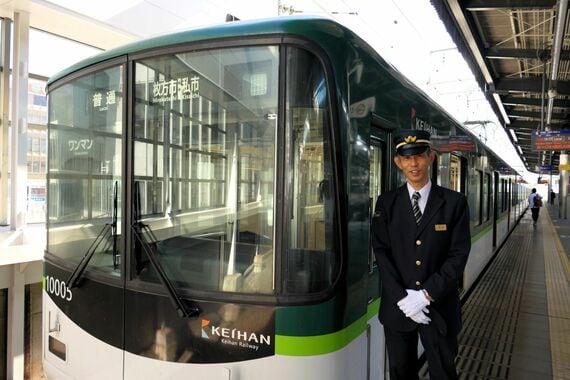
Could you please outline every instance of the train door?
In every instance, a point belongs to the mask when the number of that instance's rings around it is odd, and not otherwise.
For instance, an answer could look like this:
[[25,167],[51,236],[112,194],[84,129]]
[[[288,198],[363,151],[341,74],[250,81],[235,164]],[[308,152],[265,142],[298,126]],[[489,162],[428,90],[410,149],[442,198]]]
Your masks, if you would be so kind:
[[[373,216],[376,199],[385,191],[389,177],[389,152],[387,148],[389,140],[389,133],[381,128],[372,126],[371,131],[371,137],[369,149],[369,188],[370,218]],[[369,374],[368,378],[380,378],[385,371],[386,356],[383,332],[378,319],[374,318],[368,325],[368,353],[369,363],[368,368]],[[371,303],[369,307],[377,309],[379,304],[371,301],[379,299],[379,278],[377,266],[371,245],[370,244],[369,265],[369,289],[368,298]],[[378,353],[385,358],[380,363],[380,368],[376,367]],[[373,310],[375,314],[378,310]]]

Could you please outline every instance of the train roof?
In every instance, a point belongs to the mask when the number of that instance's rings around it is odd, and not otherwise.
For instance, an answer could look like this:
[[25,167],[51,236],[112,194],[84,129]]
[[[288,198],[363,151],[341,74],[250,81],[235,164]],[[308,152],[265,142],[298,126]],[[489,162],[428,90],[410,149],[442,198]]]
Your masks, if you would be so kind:
[[235,37],[272,35],[277,34],[287,34],[308,35],[335,27],[351,33],[349,29],[331,19],[320,16],[304,16],[290,16],[262,19],[229,22],[190,29],[146,39],[141,40],[100,53],[85,59],[65,69],[49,78],[48,85],[74,72],[111,59],[131,54],[144,52],[144,51],[195,42]]

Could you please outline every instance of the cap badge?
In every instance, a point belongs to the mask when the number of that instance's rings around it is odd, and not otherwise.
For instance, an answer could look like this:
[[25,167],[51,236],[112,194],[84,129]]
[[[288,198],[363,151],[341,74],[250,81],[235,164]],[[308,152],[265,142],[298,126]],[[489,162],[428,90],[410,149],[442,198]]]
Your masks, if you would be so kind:
[[417,137],[415,136],[408,136],[404,138],[404,141],[407,143],[412,143],[416,141]]

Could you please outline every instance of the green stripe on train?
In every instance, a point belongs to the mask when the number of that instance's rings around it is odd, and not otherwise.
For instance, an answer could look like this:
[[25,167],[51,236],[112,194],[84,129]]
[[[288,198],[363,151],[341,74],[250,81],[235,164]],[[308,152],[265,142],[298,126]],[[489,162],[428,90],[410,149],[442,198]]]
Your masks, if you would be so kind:
[[380,304],[380,298],[368,305],[366,314],[342,330],[328,334],[316,336],[290,336],[276,335],[275,340],[275,353],[280,355],[295,356],[308,356],[326,354],[336,351],[344,347],[366,331],[368,320],[377,316]]
[[[471,243],[474,243],[481,238],[486,234],[492,229],[493,225],[491,222],[490,224],[480,231],[475,235],[471,237]],[[505,213],[497,219],[497,224],[505,219],[508,215],[508,213]]]

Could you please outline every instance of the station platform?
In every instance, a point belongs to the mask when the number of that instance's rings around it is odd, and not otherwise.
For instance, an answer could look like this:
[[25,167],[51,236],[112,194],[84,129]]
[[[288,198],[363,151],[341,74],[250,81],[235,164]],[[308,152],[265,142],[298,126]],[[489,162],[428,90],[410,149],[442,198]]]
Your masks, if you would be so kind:
[[529,209],[524,215],[463,305],[463,329],[459,337],[460,348],[457,363],[459,378],[488,380],[501,379],[521,380],[530,379],[570,379],[570,267],[568,254],[570,250],[570,219],[559,218],[558,205],[546,205],[541,210],[537,225],[533,226]]

